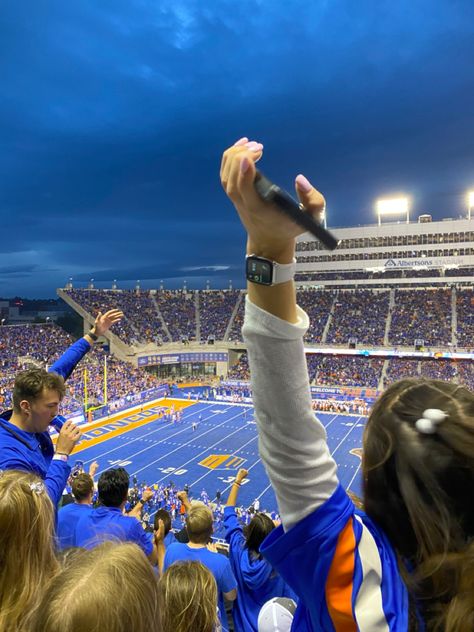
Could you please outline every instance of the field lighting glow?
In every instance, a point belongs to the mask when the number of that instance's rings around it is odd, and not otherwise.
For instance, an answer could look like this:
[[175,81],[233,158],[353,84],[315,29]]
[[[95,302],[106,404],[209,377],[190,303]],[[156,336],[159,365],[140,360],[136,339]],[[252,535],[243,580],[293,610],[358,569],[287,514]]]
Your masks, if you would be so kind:
[[408,198],[394,198],[390,199],[383,199],[377,200],[376,205],[377,213],[380,215],[393,215],[406,213],[408,209]]

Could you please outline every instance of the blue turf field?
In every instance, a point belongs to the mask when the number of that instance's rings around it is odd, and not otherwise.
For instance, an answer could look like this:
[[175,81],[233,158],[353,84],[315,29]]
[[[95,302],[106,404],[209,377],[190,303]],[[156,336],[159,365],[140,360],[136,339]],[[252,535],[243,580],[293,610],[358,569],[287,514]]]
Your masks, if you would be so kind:
[[[95,459],[99,464],[99,473],[111,467],[124,466],[131,476],[136,475],[139,481],[151,484],[172,480],[178,488],[189,485],[192,497],[199,497],[204,487],[212,500],[217,490],[221,491],[224,499],[239,468],[244,466],[249,472],[249,477],[240,490],[238,504],[248,506],[259,497],[261,510],[277,510],[275,497],[258,454],[256,425],[253,419],[253,408],[237,404],[209,402],[197,402],[183,409],[181,424],[174,424],[155,419],[160,403],[142,412],[134,412],[124,416],[124,422],[133,421],[131,429],[109,439],[104,435],[102,443],[86,448],[73,456],[84,461],[86,467]],[[360,451],[365,417],[317,413],[327,430],[329,447],[339,466],[339,478],[344,487],[360,495],[361,490],[360,471]],[[99,430],[83,436],[87,440],[101,434]],[[151,420],[135,429],[133,423]],[[192,421],[199,423],[197,429],[192,431]],[[103,423],[110,428],[111,420]]]

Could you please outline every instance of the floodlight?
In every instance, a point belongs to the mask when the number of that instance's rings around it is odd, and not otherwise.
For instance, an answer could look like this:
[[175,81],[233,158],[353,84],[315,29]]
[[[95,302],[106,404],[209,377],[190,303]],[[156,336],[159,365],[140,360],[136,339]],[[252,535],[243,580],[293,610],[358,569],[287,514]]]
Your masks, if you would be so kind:
[[379,199],[376,203],[376,208],[379,227],[381,224],[381,220],[382,216],[395,215],[405,215],[406,219],[406,223],[409,223],[409,199],[405,197],[401,198]]
[[381,199],[377,201],[377,212],[381,215],[393,215],[406,213],[408,209],[408,198],[395,198],[393,199]]
[[474,191],[470,191],[468,194],[468,219],[471,219],[472,209],[474,206]]

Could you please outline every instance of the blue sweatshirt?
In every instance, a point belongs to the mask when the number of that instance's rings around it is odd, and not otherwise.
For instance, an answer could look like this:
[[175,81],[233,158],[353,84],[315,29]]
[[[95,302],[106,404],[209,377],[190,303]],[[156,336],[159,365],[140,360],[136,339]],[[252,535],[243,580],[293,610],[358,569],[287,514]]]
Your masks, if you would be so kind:
[[[16,469],[31,472],[43,479],[53,504],[57,506],[67,481],[71,469],[68,464],[60,460],[52,460],[54,453],[54,447],[48,431],[41,433],[27,432],[8,422],[12,414],[11,410],[2,413],[0,420],[0,469]],[[89,343],[82,337],[70,346],[62,356],[50,367],[49,371],[59,373],[65,380],[69,377],[77,364],[91,348]]]
[[252,554],[245,546],[246,541],[244,536],[242,527],[233,506],[226,506],[224,510],[224,525],[226,530],[225,538],[229,545],[229,558],[238,586],[237,597],[233,609],[233,615],[236,632],[258,632],[257,620],[260,610],[265,603],[274,597],[287,597],[297,601],[297,597],[278,574],[267,560],[254,558]]

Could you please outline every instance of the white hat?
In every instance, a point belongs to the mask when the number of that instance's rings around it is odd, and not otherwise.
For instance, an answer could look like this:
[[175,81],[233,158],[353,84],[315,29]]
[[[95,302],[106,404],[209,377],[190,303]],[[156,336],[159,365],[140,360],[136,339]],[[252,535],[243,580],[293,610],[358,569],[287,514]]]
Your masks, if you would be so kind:
[[291,599],[287,598],[278,597],[270,600],[264,604],[260,611],[258,618],[258,632],[290,632],[296,607],[296,603]]

